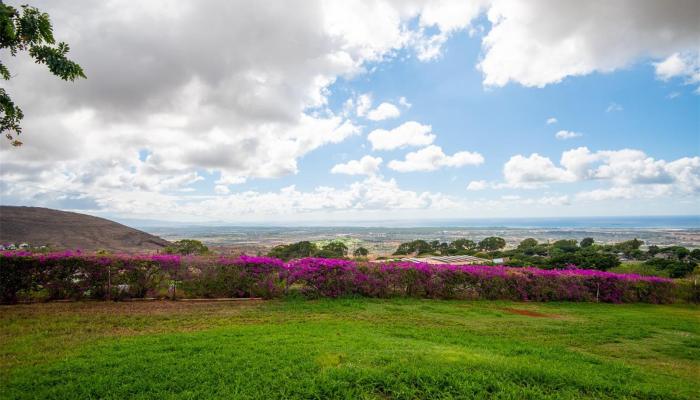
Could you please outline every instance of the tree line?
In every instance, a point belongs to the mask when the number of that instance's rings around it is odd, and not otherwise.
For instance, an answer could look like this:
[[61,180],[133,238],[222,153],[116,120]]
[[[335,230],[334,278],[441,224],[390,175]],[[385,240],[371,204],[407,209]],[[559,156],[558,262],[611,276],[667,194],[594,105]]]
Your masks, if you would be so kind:
[[[339,259],[348,257],[349,249],[345,243],[338,241],[332,241],[324,245],[320,246],[315,243],[307,241],[302,241],[285,245],[279,245],[272,248],[267,256],[278,258],[284,260],[288,260],[308,257],[327,258],[334,258]],[[355,258],[362,258],[368,256],[369,252],[365,247],[358,247],[352,253]]]
[[[613,244],[599,244],[589,237],[579,241],[566,239],[542,243],[533,238],[523,239],[516,248],[505,250],[506,242],[503,238],[492,236],[479,241],[468,239],[459,239],[449,242],[417,240],[401,243],[393,254],[395,256],[431,256],[470,255],[490,260],[502,257],[504,265],[516,267],[531,266],[547,269],[562,268],[574,265],[580,268],[600,270],[604,271],[620,266],[622,260],[637,261],[658,271],[665,271],[672,279],[686,276],[693,272],[700,261],[700,249],[690,250],[681,246],[660,247],[652,244],[645,250],[640,249],[644,242],[638,239],[634,239]],[[309,257],[342,259],[352,257],[361,259],[369,256],[369,251],[361,246],[350,252],[346,244],[341,241],[333,241],[320,245],[306,240],[294,243],[275,246],[268,252],[268,256],[278,258],[285,261]],[[187,255],[205,255],[211,253],[209,249],[199,241],[185,239],[173,243],[164,249],[164,253]]]
[[620,265],[622,260],[639,261],[658,270],[667,271],[670,277],[676,278],[685,276],[691,273],[700,261],[700,249],[690,250],[681,246],[660,247],[652,245],[645,251],[640,248],[645,243],[637,238],[613,244],[597,244],[590,236],[579,241],[566,239],[542,243],[533,238],[523,239],[515,249],[504,250],[507,241],[499,237],[488,237],[478,242],[468,239],[458,239],[451,242],[416,240],[400,244],[394,254],[396,256],[422,256],[437,255],[441,256],[460,255],[469,255],[487,259],[504,258],[504,264],[510,266],[533,266],[543,268],[562,268],[572,265],[582,268],[601,270],[605,271]]

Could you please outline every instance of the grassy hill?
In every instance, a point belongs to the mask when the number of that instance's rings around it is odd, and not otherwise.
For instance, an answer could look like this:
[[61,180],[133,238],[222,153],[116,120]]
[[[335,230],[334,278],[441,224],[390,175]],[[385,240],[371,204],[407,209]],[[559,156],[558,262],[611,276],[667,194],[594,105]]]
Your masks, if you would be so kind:
[[141,252],[158,250],[169,244],[166,240],[144,232],[106,219],[83,214],[36,207],[0,206],[0,243],[20,243],[25,242],[37,247],[44,245],[57,249],[106,250],[122,252]]

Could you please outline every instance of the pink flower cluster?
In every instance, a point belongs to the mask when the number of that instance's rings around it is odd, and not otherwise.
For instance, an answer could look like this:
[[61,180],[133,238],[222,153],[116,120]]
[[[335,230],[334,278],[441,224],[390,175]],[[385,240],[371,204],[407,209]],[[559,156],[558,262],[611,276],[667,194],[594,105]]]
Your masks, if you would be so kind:
[[86,255],[75,252],[36,254],[25,252],[2,252],[0,256],[0,302],[14,302],[42,292],[45,299],[143,297],[147,296],[228,297],[256,297],[279,298],[296,292],[308,297],[362,296],[367,297],[409,297],[451,299],[496,299],[542,301],[584,301],[669,303],[675,300],[675,284],[671,279],[579,269],[545,270],[529,267],[435,265],[403,262],[373,263],[335,259],[307,258],[285,262],[271,257],[205,257],[166,255]]

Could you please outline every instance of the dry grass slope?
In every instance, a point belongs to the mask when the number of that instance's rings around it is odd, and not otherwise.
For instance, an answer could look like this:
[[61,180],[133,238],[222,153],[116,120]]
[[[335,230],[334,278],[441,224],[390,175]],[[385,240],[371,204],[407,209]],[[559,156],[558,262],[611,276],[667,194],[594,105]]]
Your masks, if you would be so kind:
[[34,246],[47,245],[56,249],[107,250],[121,252],[136,252],[153,251],[168,245],[167,241],[158,237],[118,223],[102,218],[76,213],[36,207],[0,206],[0,243],[18,243],[25,242]]

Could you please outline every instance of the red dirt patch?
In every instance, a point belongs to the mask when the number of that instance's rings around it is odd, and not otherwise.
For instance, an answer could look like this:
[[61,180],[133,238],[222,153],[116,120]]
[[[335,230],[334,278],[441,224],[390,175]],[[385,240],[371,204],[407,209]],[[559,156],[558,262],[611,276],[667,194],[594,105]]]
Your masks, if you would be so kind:
[[556,318],[559,316],[555,315],[550,315],[537,312],[528,310],[517,309],[511,308],[503,308],[502,310],[507,312],[509,313],[526,316],[538,318]]

